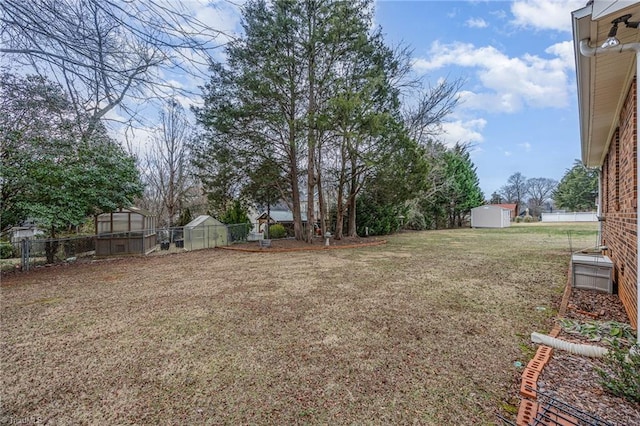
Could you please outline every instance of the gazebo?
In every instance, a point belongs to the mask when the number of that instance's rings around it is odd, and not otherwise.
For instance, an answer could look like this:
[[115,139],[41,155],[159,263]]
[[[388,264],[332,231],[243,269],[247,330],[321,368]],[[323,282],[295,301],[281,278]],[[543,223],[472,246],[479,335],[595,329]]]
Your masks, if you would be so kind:
[[157,217],[146,210],[135,207],[121,208],[113,212],[101,214],[95,217],[96,236],[96,256],[139,254],[147,254],[155,250],[157,241],[156,228]]

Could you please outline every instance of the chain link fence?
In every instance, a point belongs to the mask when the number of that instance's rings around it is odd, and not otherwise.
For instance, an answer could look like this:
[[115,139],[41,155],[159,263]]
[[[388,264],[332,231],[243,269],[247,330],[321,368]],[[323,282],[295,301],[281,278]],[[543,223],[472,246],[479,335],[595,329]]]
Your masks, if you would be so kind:
[[0,243],[0,267],[3,272],[16,269],[27,270],[40,265],[66,263],[93,256],[95,254],[96,236],[80,236],[67,238],[51,239],[36,238],[34,239],[25,239],[15,242],[4,242]]
[[234,225],[214,225],[194,227],[177,227],[158,229],[152,234],[154,238],[150,238],[150,232],[137,232],[105,234],[53,239],[33,238],[12,242],[0,241],[0,268],[2,272],[19,270],[27,271],[37,266],[68,263],[92,259],[98,256],[147,254],[164,250],[177,251],[197,250],[218,247],[246,241],[252,226],[248,224],[236,224]]

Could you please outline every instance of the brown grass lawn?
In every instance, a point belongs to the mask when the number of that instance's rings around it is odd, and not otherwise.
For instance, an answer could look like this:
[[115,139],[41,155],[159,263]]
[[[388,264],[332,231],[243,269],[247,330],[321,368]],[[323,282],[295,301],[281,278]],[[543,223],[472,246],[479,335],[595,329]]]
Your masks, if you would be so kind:
[[58,424],[439,424],[492,424],[514,399],[515,360],[527,360],[530,331],[548,331],[566,281],[570,242],[574,250],[595,245],[595,224],[521,225],[502,230],[464,230],[406,233],[391,237],[386,245],[367,248],[287,253],[248,253],[212,250],[44,269],[2,278],[1,383],[2,424],[36,420]]

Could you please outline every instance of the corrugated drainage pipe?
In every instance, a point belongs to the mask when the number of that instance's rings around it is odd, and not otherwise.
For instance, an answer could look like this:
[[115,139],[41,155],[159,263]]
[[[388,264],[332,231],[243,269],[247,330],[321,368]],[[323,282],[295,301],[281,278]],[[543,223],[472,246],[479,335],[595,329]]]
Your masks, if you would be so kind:
[[573,354],[591,357],[602,357],[606,355],[608,351],[607,349],[601,347],[583,344],[578,344],[569,342],[543,334],[533,332],[531,335],[532,342],[546,345],[556,349],[563,350]]

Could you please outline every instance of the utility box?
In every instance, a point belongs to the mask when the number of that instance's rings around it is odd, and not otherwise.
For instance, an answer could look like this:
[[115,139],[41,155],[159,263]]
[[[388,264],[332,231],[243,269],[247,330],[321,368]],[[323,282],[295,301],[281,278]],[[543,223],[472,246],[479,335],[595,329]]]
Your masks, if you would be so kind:
[[613,262],[607,256],[599,255],[575,254],[572,257],[572,286],[576,288],[595,290],[609,293],[613,292],[612,278],[613,268]]

